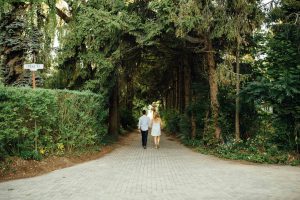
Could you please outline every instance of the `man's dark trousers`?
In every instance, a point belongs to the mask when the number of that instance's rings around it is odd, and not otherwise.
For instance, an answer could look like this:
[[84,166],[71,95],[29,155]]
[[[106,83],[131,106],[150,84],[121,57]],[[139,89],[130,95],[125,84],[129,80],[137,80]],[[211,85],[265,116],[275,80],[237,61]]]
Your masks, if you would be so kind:
[[142,143],[143,147],[146,147],[147,145],[148,129],[147,131],[142,131],[141,129],[142,139]]

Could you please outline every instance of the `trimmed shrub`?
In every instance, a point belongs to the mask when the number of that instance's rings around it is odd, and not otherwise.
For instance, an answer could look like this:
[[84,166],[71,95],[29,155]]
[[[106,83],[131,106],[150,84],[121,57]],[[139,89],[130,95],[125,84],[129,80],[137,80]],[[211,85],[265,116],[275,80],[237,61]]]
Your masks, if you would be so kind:
[[66,150],[80,149],[100,142],[106,133],[106,127],[104,121],[107,115],[107,111],[104,106],[103,97],[89,92],[80,92],[64,90],[56,90],[21,88],[6,87],[0,86],[0,159],[8,155],[15,156],[20,156],[26,159],[39,159],[45,155],[55,153],[62,153]]

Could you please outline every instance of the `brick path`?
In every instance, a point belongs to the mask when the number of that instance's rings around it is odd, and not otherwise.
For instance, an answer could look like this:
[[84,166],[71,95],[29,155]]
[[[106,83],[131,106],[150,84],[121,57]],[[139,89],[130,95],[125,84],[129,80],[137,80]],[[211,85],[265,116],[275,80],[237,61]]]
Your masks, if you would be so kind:
[[25,200],[87,200],[91,199],[104,200],[199,200],[269,200],[300,200],[300,167],[265,165],[243,164],[238,162],[226,161],[217,158],[196,153],[176,142],[171,140],[164,136],[161,142],[161,148],[157,150],[149,147],[145,150],[141,147],[139,134],[133,133],[128,138],[123,146],[99,159],[56,171],[37,177],[0,183],[0,200],[13,199]]

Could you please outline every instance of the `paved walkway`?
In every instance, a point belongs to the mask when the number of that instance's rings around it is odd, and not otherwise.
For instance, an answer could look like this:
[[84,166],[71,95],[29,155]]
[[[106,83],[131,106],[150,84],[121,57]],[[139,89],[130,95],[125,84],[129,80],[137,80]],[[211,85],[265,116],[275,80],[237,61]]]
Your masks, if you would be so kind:
[[24,200],[113,200],[215,200],[274,200],[300,200],[300,168],[287,166],[241,164],[237,162],[221,160],[217,158],[196,153],[178,143],[163,136],[160,149],[154,149],[148,146],[146,150],[142,149],[140,142],[140,136],[136,133],[132,133],[123,146],[99,159],[56,171],[37,177],[0,183],[0,200],[13,200],[17,199]]

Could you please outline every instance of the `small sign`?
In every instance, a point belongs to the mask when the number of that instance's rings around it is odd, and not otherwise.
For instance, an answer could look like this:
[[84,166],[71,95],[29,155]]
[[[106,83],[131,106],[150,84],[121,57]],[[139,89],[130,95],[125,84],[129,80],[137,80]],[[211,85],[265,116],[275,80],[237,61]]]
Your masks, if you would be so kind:
[[29,69],[31,71],[37,71],[39,69],[43,69],[44,65],[42,64],[37,64],[33,63],[31,64],[24,64],[24,69]]
[[44,65],[42,64],[37,64],[34,63],[30,64],[24,64],[24,69],[29,69],[32,73],[32,86],[34,90],[36,86],[35,81],[36,83],[35,78],[35,71],[37,71],[39,69],[43,69]]

